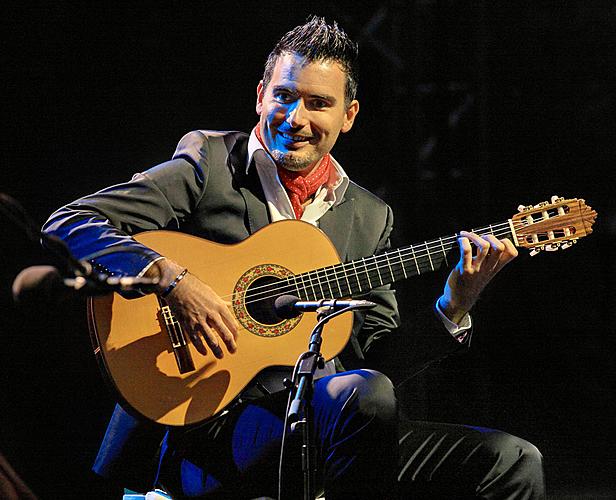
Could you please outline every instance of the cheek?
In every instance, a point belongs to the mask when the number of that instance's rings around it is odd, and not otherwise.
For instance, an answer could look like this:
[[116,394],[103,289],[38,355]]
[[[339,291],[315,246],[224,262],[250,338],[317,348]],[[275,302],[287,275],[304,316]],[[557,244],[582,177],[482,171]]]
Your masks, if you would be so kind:
[[284,121],[286,115],[284,107],[278,106],[271,106],[263,109],[264,116],[265,116],[268,122],[279,123]]

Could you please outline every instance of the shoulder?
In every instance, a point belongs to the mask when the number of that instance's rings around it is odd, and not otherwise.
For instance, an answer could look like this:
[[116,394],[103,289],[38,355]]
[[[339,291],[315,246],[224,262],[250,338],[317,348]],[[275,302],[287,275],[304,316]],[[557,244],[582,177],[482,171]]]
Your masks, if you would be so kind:
[[362,216],[374,220],[374,219],[383,220],[383,222],[388,221],[392,218],[392,213],[391,209],[387,203],[373,193],[354,182],[350,181],[345,197],[348,200],[353,200],[357,209]]
[[354,200],[369,204],[376,207],[386,208],[388,206],[383,200],[373,193],[365,188],[364,188],[353,181],[350,181],[347,191],[345,196],[350,199],[354,199]]
[[366,254],[378,252],[385,248],[388,244],[387,242],[393,227],[393,213],[389,205],[376,195],[366,189],[351,181],[345,195],[347,202],[352,200],[354,217],[353,231],[358,240],[366,243],[368,249],[366,253],[366,249],[361,250]]
[[187,160],[196,165],[208,162],[212,156],[226,155],[240,144],[247,143],[249,135],[243,132],[234,131],[196,130],[186,133],[180,140],[173,155],[173,159],[182,158]]

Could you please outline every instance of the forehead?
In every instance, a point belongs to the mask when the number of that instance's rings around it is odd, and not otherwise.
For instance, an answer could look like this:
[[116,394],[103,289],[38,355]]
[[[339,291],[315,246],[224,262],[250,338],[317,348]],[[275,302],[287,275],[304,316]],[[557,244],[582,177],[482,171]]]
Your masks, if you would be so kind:
[[303,56],[293,53],[287,53],[279,57],[274,68],[269,87],[288,87],[300,92],[325,93],[342,98],[345,92],[346,82],[346,76],[339,63],[332,61],[307,61]]

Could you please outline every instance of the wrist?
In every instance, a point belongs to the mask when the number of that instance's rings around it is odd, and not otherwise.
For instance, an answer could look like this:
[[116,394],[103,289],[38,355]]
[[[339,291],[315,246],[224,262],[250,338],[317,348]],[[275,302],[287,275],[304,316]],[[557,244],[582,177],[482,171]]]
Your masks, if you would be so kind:
[[[186,269],[170,259],[165,258],[154,263],[147,271],[144,276],[151,279],[158,279],[158,282],[155,293],[161,297],[167,291],[167,296],[178,283],[177,278]],[[168,288],[175,282],[171,290]]]
[[468,313],[468,309],[463,308],[457,304],[452,299],[442,295],[437,301],[437,305],[441,311],[452,323],[459,324],[467,313]]

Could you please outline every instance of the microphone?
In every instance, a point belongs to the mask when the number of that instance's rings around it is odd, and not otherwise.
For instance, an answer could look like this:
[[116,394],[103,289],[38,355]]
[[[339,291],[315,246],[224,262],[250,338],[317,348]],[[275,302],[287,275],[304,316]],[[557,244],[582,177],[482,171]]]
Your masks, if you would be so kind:
[[323,308],[329,308],[335,310],[339,310],[347,308],[351,310],[366,309],[374,308],[377,304],[366,300],[349,300],[325,299],[317,301],[301,301],[298,297],[291,295],[282,295],[275,300],[274,305],[274,309],[277,316],[282,319],[290,319],[296,317],[304,312],[313,312]]
[[53,296],[59,301],[70,296],[83,295],[91,296],[98,295],[103,295],[113,292],[120,292],[137,291],[145,293],[150,293],[154,292],[158,281],[146,278],[136,277],[116,277],[91,271],[87,276],[63,277],[58,269],[52,266],[44,265],[26,267],[15,278],[12,287],[13,298],[16,303],[27,304],[32,304],[42,301],[49,301]]

